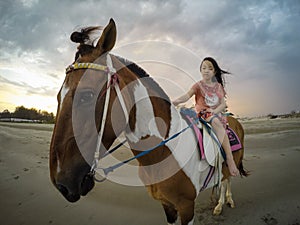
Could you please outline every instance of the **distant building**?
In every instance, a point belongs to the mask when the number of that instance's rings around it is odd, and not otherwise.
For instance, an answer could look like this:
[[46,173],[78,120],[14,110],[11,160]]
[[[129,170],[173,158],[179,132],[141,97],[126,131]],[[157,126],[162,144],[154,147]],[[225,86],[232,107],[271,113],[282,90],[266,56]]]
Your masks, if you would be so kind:
[[0,121],[3,122],[18,122],[22,123],[20,122],[27,123],[40,123],[43,121],[37,120],[26,119],[16,118],[0,118]]

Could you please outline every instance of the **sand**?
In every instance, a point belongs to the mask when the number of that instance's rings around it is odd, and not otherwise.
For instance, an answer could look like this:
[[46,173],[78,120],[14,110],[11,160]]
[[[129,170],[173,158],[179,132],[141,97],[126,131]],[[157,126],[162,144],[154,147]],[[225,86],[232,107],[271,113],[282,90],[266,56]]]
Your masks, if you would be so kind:
[[[162,225],[167,224],[161,205],[150,197],[144,187],[134,187],[117,184],[109,181],[99,184],[85,197],[75,203],[68,203],[52,185],[49,178],[48,157],[49,147],[53,125],[29,124],[0,123],[0,169],[1,173],[0,192],[0,225],[41,225],[45,224],[64,225],[119,225],[123,224],[138,225]],[[241,121],[246,131],[245,142],[246,148],[244,166],[251,171],[251,176],[242,179],[238,178],[233,178],[233,198],[237,207],[233,209],[225,206],[221,216],[213,216],[210,200],[210,189],[200,193],[197,199],[195,212],[196,224],[201,225],[294,225],[300,225],[300,174],[299,170],[300,156],[300,119],[278,119],[270,120],[266,119],[248,120]]]

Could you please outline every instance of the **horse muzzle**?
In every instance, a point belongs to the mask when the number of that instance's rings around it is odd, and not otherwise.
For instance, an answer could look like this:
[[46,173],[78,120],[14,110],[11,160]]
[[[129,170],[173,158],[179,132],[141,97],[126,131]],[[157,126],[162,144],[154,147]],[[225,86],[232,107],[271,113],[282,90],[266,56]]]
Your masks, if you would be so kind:
[[89,174],[86,175],[85,175],[79,184],[75,184],[78,182],[70,182],[70,180],[66,180],[58,179],[56,183],[55,184],[56,187],[60,192],[66,199],[67,201],[71,202],[75,202],[79,200],[81,196],[84,196],[95,186],[94,177]]

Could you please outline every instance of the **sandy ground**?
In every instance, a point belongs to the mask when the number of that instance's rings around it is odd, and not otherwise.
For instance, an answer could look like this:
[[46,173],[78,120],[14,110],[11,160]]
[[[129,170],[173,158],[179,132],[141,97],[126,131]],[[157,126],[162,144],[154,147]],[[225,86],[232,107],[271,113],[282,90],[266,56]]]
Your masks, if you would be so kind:
[[[119,225],[123,224],[138,225],[154,225],[167,224],[161,205],[150,197],[144,187],[134,187],[117,184],[109,181],[99,184],[85,197],[76,203],[68,203],[52,185],[49,178],[48,159],[48,154],[51,135],[53,125],[0,123],[0,169],[1,173],[0,192],[0,225],[41,225],[45,224],[64,225],[100,225]],[[245,142],[246,148],[244,166],[253,173],[249,178],[233,178],[233,197],[237,207],[233,209],[225,206],[223,213],[219,216],[212,216],[212,206],[210,202],[210,190],[204,191],[198,196],[196,206],[196,225],[247,225],[251,224],[260,225],[300,225],[300,174],[299,170],[300,156],[300,119],[287,119],[263,120],[243,120],[242,122],[246,130],[246,137]]]

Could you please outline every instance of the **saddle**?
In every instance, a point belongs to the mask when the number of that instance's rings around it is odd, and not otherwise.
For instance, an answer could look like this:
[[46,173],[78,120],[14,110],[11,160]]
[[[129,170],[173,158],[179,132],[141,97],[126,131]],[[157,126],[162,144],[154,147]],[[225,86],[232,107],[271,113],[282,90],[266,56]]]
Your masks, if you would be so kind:
[[[192,125],[193,132],[197,141],[198,148],[200,157],[201,160],[206,159],[210,165],[215,166],[215,158],[218,153],[216,149],[219,149],[221,145],[210,125],[210,124],[203,120],[199,119],[195,111],[191,109],[185,108],[181,108],[180,112],[183,119],[186,120],[189,125],[193,124]],[[229,140],[232,152],[242,149],[242,145],[236,133],[228,126],[227,126],[226,130]],[[222,154],[222,148],[221,151]]]

